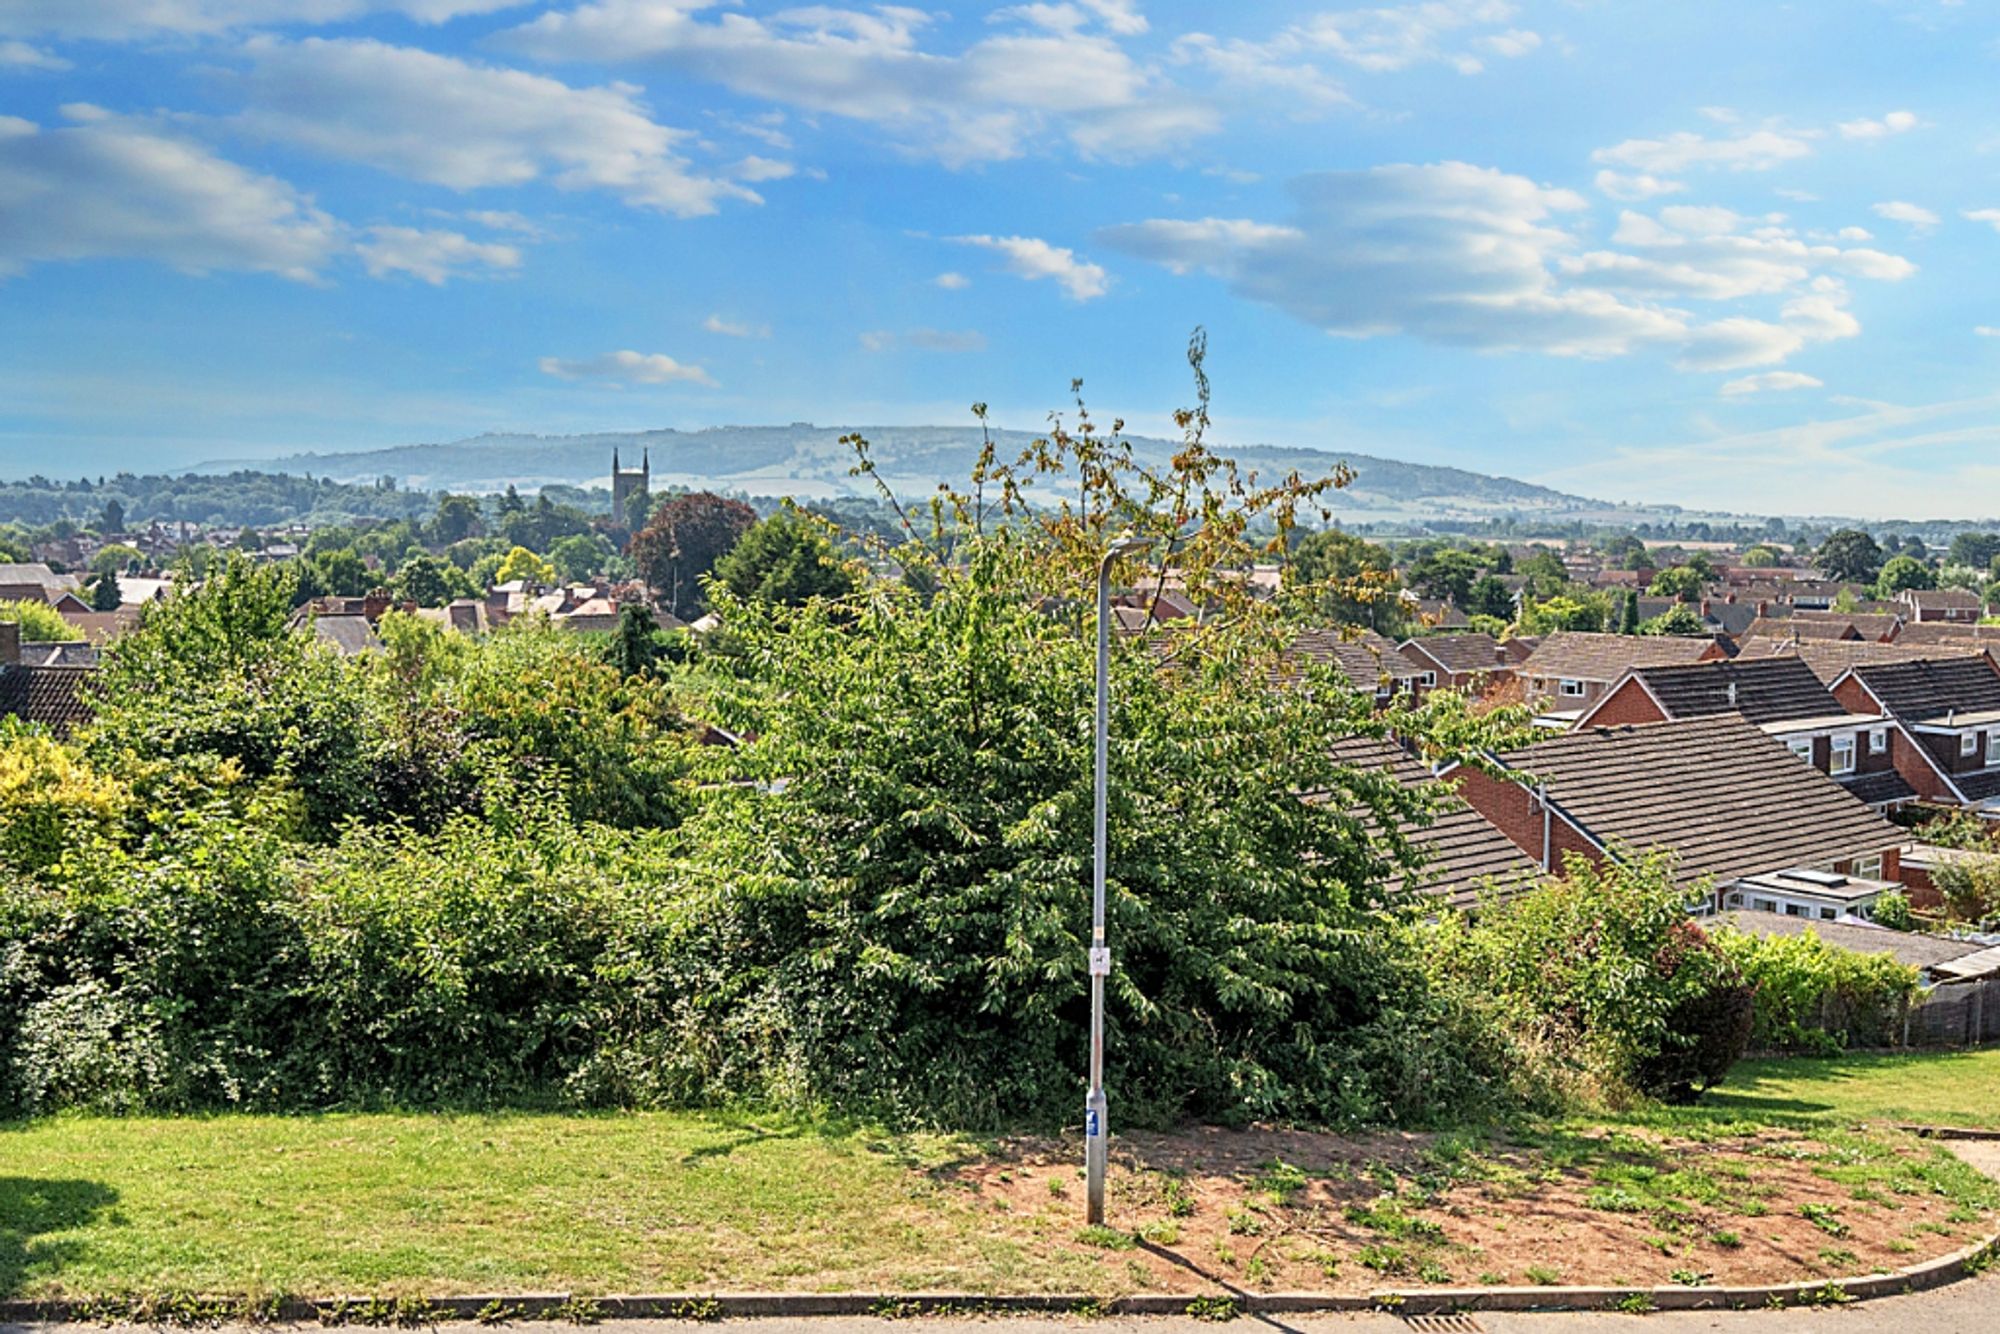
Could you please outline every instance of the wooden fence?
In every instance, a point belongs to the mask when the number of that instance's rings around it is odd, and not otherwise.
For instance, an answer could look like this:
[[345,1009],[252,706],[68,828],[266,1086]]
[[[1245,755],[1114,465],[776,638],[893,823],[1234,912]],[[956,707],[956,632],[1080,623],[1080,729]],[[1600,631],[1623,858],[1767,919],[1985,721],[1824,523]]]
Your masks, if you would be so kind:
[[2000,1039],[2000,977],[1941,985],[1922,995],[1905,1013],[1903,1046],[1965,1046]]

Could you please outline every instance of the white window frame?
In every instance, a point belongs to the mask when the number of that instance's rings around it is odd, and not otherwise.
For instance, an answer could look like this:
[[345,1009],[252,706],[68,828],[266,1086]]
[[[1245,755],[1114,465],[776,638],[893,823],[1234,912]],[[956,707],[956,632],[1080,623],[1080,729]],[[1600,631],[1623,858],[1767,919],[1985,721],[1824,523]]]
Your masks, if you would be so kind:
[[1787,740],[1786,744],[1794,756],[1809,764],[1814,763],[1814,746],[1811,738]]
[[1887,728],[1874,728],[1869,732],[1869,753],[1874,754],[1880,754],[1886,752],[1889,748],[1889,732]]
[[1883,857],[1879,854],[1855,859],[1852,865],[1851,875],[1855,878],[1877,880],[1882,879]]
[[[1833,775],[1844,775],[1856,772],[1858,765],[1858,747],[1856,743],[1856,737],[1850,734],[1830,737],[1830,754],[1829,773]],[[1846,759],[1843,764],[1843,753]]]
[[1421,686],[1433,688],[1436,684],[1436,672],[1427,670],[1419,673],[1416,679]]
[[1558,683],[1558,693],[1565,697],[1580,698],[1584,696],[1586,692],[1585,683],[1579,679],[1559,678]]
[[2000,729],[1986,733],[1986,765],[1991,766],[2000,765]]
[[1975,756],[1978,752],[1978,734],[1974,732],[1967,732],[1960,735],[1960,757],[1968,757]]

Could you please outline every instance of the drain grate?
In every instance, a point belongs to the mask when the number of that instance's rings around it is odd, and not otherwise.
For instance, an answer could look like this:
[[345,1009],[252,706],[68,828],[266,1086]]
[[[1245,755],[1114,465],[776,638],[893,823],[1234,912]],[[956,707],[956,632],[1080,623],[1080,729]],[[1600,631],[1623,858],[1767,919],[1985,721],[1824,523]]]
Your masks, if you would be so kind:
[[1473,1316],[1460,1313],[1404,1316],[1404,1322],[1418,1334],[1484,1334],[1483,1328]]

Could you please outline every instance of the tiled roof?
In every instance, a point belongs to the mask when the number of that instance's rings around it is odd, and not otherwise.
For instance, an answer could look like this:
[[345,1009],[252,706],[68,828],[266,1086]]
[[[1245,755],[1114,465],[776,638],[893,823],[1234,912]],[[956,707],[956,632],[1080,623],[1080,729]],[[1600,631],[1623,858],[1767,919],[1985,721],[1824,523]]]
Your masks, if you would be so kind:
[[1895,642],[1899,645],[1938,644],[1971,644],[2000,642],[2000,627],[1962,622],[1931,621],[1927,622],[1910,622],[1904,625]]
[[1982,607],[1982,601],[1977,595],[1967,590],[1955,589],[1906,590],[1901,597],[1916,609],[1944,609],[1975,610]]
[[1488,634],[1472,632],[1423,636],[1407,641],[1402,647],[1405,656],[1427,655],[1442,665],[1445,670],[1454,674],[1511,670],[1514,662],[1501,653],[1499,643]]
[[1850,624],[1849,619],[1805,618],[1796,615],[1780,618],[1764,616],[1753,619],[1744,632],[1744,638],[1837,640],[1852,639],[1861,633]]
[[1352,636],[1338,630],[1301,632],[1294,641],[1291,652],[1315,661],[1330,662],[1338,667],[1356,690],[1372,694],[1384,689],[1387,683],[1404,684],[1414,681],[1420,669],[1398,651],[1395,644],[1375,632],[1363,630]]
[[1815,768],[1800,763],[1784,745],[1735,715],[1635,727],[1581,728],[1502,756],[1508,766],[1545,783],[1550,803],[1608,849],[1673,849],[1679,881],[1690,884],[1709,874],[1721,880],[1879,853],[1904,841],[1904,834]]
[[1962,656],[1860,666],[1855,668],[1856,677],[1895,715],[1913,721],[1941,720],[1952,712],[1973,713],[2000,709],[2000,672],[1985,656]]
[[0,563],[0,585],[11,586],[26,586],[31,585],[50,591],[72,590],[80,586],[80,580],[75,575],[58,575],[44,563]]
[[1979,944],[1879,927],[1813,920],[1779,913],[1750,911],[1718,914],[1716,923],[1758,936],[1799,936],[1812,931],[1827,945],[1862,953],[1888,955],[1907,965],[1923,969],[1978,953]]
[[1952,774],[1952,783],[1970,802],[1983,803],[2000,796],[2000,770],[1986,770],[1975,772]]
[[1930,645],[1879,644],[1863,641],[1807,640],[1794,643],[1788,640],[1746,638],[1739,647],[1736,661],[1775,655],[1793,655],[1805,662],[1823,682],[1830,684],[1850,668],[1856,666],[1953,657],[1976,657],[1982,653],[1982,645],[1961,642],[1942,642]]
[[320,615],[312,620],[312,630],[316,638],[327,643],[343,656],[351,656],[381,645],[373,629],[365,617],[358,615]]
[[1751,723],[1760,724],[1835,716],[1847,712],[1809,667],[1795,656],[1772,657],[1750,660],[1739,659],[1635,669],[1633,675],[1640,679],[1672,720],[1740,713]]
[[[1454,797],[1442,806],[1429,826],[1405,826],[1401,832],[1422,852],[1426,862],[1415,877],[1415,886],[1427,893],[1446,897],[1455,908],[1473,907],[1487,886],[1502,894],[1540,880],[1542,873],[1537,863],[1474,809]],[[1339,758],[1358,767],[1388,770],[1406,786],[1422,786],[1437,782],[1423,766],[1394,744],[1366,738],[1352,738],[1335,747]]]
[[1715,641],[1706,637],[1634,636],[1568,631],[1548,635],[1520,667],[1524,676],[1600,681],[1609,683],[1634,667],[1696,662],[1713,648]]
[[1870,773],[1862,773],[1838,779],[1842,787],[1859,800],[1871,806],[1878,806],[1915,800],[1917,794],[1905,778],[1894,769]]
[[46,725],[58,736],[67,736],[73,728],[88,722],[94,713],[83,687],[96,676],[94,668],[0,666],[0,714],[18,717],[28,722]]

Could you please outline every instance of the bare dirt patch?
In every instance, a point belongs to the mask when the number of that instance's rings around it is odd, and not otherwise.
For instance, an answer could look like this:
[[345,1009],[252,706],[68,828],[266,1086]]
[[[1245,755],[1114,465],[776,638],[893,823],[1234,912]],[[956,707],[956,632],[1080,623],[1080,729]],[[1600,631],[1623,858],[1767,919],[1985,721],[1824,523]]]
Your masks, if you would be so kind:
[[1725,1133],[1588,1128],[1496,1139],[1402,1135],[1340,1136],[1268,1129],[1125,1135],[1114,1142],[1106,1229],[1083,1229],[1083,1187],[1074,1144],[1014,1139],[983,1159],[951,1167],[948,1177],[991,1215],[994,1232],[1094,1261],[1107,1291],[1309,1290],[1362,1293],[1385,1287],[1564,1284],[1689,1285],[1791,1282],[1886,1271],[1952,1251],[1996,1229],[1996,1186],[1939,1147],[1894,1134],[1808,1133],[1738,1126]]

